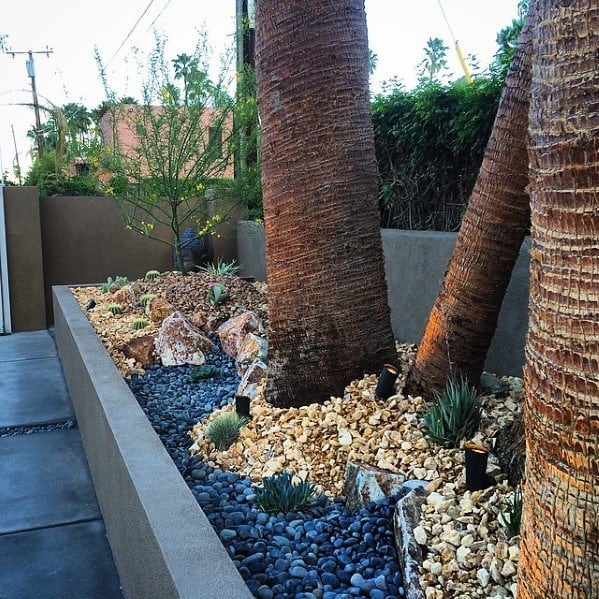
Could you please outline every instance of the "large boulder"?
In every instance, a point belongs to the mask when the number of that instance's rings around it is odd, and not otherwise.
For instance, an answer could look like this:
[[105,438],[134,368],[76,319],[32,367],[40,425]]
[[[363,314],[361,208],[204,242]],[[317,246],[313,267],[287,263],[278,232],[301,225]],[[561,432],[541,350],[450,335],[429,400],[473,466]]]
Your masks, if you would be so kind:
[[263,362],[267,362],[268,346],[267,339],[253,333],[248,333],[243,339],[236,356],[236,368],[239,375],[242,377],[250,365],[256,360]]
[[205,363],[204,352],[213,350],[213,343],[207,338],[194,326],[190,323],[182,312],[177,311],[164,319],[160,332],[155,341],[156,352],[164,366],[175,366],[187,364],[198,365]]
[[344,486],[344,493],[348,508],[362,507],[369,502],[379,502],[388,497],[400,493],[405,479],[403,475],[358,462],[349,460],[346,467]]
[[162,321],[176,311],[173,305],[165,299],[160,297],[152,297],[147,303],[145,309],[146,314],[151,321],[156,323]]
[[223,351],[233,358],[237,358],[238,353],[247,334],[252,333],[259,335],[264,334],[264,327],[258,316],[253,311],[245,311],[238,315],[231,318],[218,327],[217,331]]
[[259,384],[266,377],[267,371],[267,367],[265,363],[259,359],[255,359],[246,370],[239,384],[235,394],[236,396],[245,397],[252,399],[256,397]]
[[127,358],[132,358],[137,362],[144,366],[150,365],[156,363],[155,346],[155,335],[144,335],[144,336],[133,338],[123,343],[119,348]]

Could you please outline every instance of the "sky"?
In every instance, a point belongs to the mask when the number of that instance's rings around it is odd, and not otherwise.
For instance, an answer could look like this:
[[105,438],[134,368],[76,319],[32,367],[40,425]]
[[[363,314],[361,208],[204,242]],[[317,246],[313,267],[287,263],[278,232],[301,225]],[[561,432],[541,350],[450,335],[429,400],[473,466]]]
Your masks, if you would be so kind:
[[[106,98],[94,56],[95,46],[107,68],[107,79],[118,97],[128,95],[140,98],[136,56],[143,56],[153,44],[155,29],[168,37],[166,54],[170,58],[184,52],[191,53],[196,43],[198,30],[205,30],[214,56],[219,56],[234,44],[235,0],[104,0],[100,3],[83,0],[31,0],[11,4],[10,11],[5,11],[0,22],[0,34],[8,34],[7,47],[18,52],[52,50],[51,54],[34,54],[36,85],[41,104],[63,105],[72,101],[94,109]],[[372,0],[365,0],[370,48],[378,57],[376,70],[371,79],[372,92],[381,92],[386,81],[396,77],[408,90],[417,83],[418,65],[424,57],[427,38],[440,37],[449,47],[448,64],[455,78],[463,75],[454,48],[454,38],[458,41],[465,55],[475,55],[481,68],[487,68],[496,50],[496,34],[516,17],[518,0],[440,0]],[[32,99],[31,85],[26,69],[26,55],[0,54],[0,148],[3,169],[12,177],[16,154],[24,173],[30,164],[31,142],[25,133],[34,126],[34,113],[30,106]]]

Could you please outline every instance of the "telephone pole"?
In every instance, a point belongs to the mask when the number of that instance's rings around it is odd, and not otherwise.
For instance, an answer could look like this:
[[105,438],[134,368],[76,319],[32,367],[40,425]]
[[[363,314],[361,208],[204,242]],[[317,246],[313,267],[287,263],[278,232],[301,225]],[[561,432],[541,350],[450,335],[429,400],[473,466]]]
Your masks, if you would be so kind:
[[39,109],[39,105],[35,81],[35,67],[33,55],[36,54],[45,54],[49,57],[53,50],[48,47],[44,50],[32,51],[33,50],[21,51],[6,50],[6,54],[11,54],[13,58],[18,54],[28,54],[28,59],[26,65],[27,73],[31,80],[31,84],[36,125],[35,129],[38,153],[38,157],[41,159],[43,155],[43,139]]

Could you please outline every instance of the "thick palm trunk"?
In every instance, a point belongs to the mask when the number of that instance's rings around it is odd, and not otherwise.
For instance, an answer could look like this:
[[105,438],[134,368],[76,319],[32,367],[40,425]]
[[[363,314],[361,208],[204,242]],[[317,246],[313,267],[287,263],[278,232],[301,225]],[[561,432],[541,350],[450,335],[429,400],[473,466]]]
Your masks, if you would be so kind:
[[441,289],[430,314],[415,360],[406,380],[405,392],[430,398],[433,392],[443,389],[450,378],[467,378],[474,386],[478,384],[488,349],[495,331],[502,302],[529,223],[529,204],[527,192],[527,165],[526,134],[529,100],[530,64],[530,34],[533,9],[532,7],[509,71],[480,171],[469,201]]
[[527,338],[525,379],[526,397],[525,426],[527,441],[526,475],[518,598],[589,599],[599,597],[599,72],[596,52],[599,45],[599,4],[594,0],[563,2],[542,0],[533,45],[530,132],[532,248],[529,333]]
[[368,50],[363,0],[261,0],[256,7],[258,97],[262,127],[262,172],[266,241],[266,260],[269,289],[269,367],[268,400],[279,406],[299,405],[328,399],[331,394],[339,394],[348,382],[365,371],[378,372],[384,363],[396,359],[387,300],[377,199],[378,178],[369,103],[368,76]]

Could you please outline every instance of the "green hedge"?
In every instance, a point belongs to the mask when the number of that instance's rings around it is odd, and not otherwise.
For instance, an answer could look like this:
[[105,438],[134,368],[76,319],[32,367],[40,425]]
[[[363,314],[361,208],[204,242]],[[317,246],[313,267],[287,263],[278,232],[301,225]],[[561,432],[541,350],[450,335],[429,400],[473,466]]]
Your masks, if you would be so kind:
[[379,196],[382,226],[388,228],[449,231],[457,230],[480,166],[486,144],[492,128],[501,90],[501,79],[494,77],[479,77],[471,83],[460,80],[446,86],[434,82],[409,91],[398,89],[388,95],[375,98],[372,107],[376,152],[382,182]]

